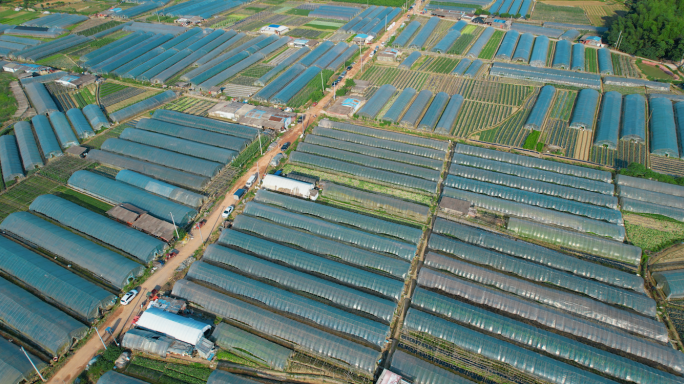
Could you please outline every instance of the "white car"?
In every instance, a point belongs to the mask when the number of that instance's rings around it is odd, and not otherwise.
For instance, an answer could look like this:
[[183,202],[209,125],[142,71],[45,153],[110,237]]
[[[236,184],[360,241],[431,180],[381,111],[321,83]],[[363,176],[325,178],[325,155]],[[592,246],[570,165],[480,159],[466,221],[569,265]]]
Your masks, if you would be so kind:
[[130,304],[137,295],[138,293],[138,291],[134,289],[125,294],[121,299],[120,303],[125,306],[126,305]]
[[222,212],[222,217],[225,219],[227,219],[234,210],[234,205],[232,205],[228,207]]

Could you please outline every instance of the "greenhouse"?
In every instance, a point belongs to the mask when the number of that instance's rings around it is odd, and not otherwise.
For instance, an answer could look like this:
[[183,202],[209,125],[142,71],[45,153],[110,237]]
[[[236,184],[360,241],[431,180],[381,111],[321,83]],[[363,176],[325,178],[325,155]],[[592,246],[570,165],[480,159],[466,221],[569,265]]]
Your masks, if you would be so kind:
[[670,207],[653,203],[621,197],[620,202],[621,206],[624,211],[641,213],[656,214],[668,217],[680,221],[684,221],[684,209]]
[[570,128],[593,130],[596,112],[598,106],[599,94],[596,90],[590,89],[582,89],[578,94],[572,116],[570,120]]
[[49,115],[49,120],[55,132],[60,143],[62,148],[65,149],[73,145],[79,145],[79,142],[74,133],[68,120],[67,119],[65,114],[61,112],[54,112]]
[[330,41],[324,41],[315,48],[308,54],[301,59],[298,63],[306,67],[313,65],[316,60],[317,60],[327,52],[334,46],[334,43]]
[[487,27],[479,36],[477,40],[473,44],[466,54],[465,56],[469,57],[474,59],[478,57],[489,40],[493,35],[495,31],[495,27]]
[[160,106],[163,104],[176,98],[175,91],[168,90],[164,92],[119,110],[110,114],[111,119],[118,123],[146,111]]
[[467,58],[462,58],[458,63],[454,69],[451,73],[451,74],[456,75],[463,75],[470,65],[472,61],[471,60]]
[[0,337],[0,384],[17,384],[23,381],[33,380],[35,372],[31,362],[33,362],[38,370],[43,371],[47,366],[47,364],[27,351],[28,359],[24,356],[22,351],[19,346]]
[[24,178],[24,171],[22,167],[22,161],[20,157],[17,141],[14,135],[4,135],[0,137],[0,168],[2,171],[3,179],[6,184],[13,182],[17,178]]
[[177,187],[127,169],[123,169],[117,173],[116,180],[139,188],[174,201],[191,207],[197,209],[202,206],[206,198],[205,196]]
[[84,140],[90,137],[96,135],[80,109],[76,108],[72,108],[67,111],[66,115],[71,123],[79,139]]
[[[576,177],[596,180],[606,183],[612,183],[612,174],[607,171],[597,170],[590,168],[536,158],[517,154],[510,153],[479,147],[462,144],[456,144],[456,153],[472,156],[480,157],[486,159],[523,166]],[[613,190],[611,186],[607,186],[611,190],[601,193],[612,194]]]
[[[665,83],[657,81],[652,81],[640,79],[620,77],[606,76],[602,79],[605,85],[612,85],[632,87],[644,87],[650,90],[655,90],[663,92],[670,92],[670,87],[669,83]],[[679,95],[671,95],[674,99]],[[651,94],[650,93],[651,97],[655,94]]]
[[468,68],[463,75],[465,77],[472,78],[476,77],[477,74],[481,67],[482,67],[483,63],[481,60],[477,59],[477,60],[473,61],[471,65]]
[[97,384],[147,384],[147,382],[119,373],[115,371],[106,371],[100,378],[97,382]]
[[55,357],[62,355],[72,346],[73,342],[85,337],[89,328],[28,292],[0,277],[0,305],[2,309],[0,313],[0,321],[7,327],[22,335],[49,354]]
[[277,312],[303,318],[315,323],[324,328],[364,340],[382,349],[389,335],[389,326],[370,320],[348,312],[267,284],[240,275],[201,261],[192,264],[187,274],[186,279],[219,288],[223,292],[229,293],[233,296],[244,297],[259,302]]
[[416,32],[422,26],[420,22],[416,20],[414,20],[405,27],[403,31],[399,34],[392,44],[392,46],[397,47],[403,47],[406,45]]
[[429,104],[431,100],[433,95],[431,91],[427,90],[423,90],[419,92],[411,104],[402,118],[399,122],[400,125],[412,128],[415,128],[419,120],[423,115],[423,113]]
[[569,200],[606,207],[613,209],[618,209],[617,197],[605,194],[595,193],[547,182],[537,181],[516,176],[499,173],[452,163],[449,169],[449,174],[446,179],[447,183],[452,175],[488,183],[505,186],[531,192],[558,197]]
[[546,84],[541,90],[534,105],[534,106],[527,119],[524,126],[525,129],[540,131],[546,118],[552,102],[555,96],[556,88]]
[[[518,31],[522,33],[531,33],[535,35],[538,35],[549,38],[558,38],[563,32],[562,30],[534,25],[530,24],[513,22],[511,28]],[[522,16],[526,15],[525,13],[521,13]]]
[[213,244],[208,246],[207,250],[203,256],[208,263],[230,267],[244,275],[257,278],[262,281],[266,280],[271,281],[292,291],[301,291],[327,300],[339,306],[363,312],[373,316],[387,323],[391,321],[394,310],[395,303],[391,301],[351,288],[290,268],[227,248]]
[[303,47],[298,50],[272,69],[255,81],[254,85],[259,86],[264,86],[276,75],[280,73],[284,70],[288,68],[302,57],[302,56],[311,50],[307,47]]
[[[550,83],[566,85],[574,87],[601,89],[602,84],[600,75],[590,73],[574,72],[549,68],[538,68],[515,64],[495,62],[491,65],[490,75],[495,76],[500,76],[519,80],[532,81],[542,83]],[[516,58],[514,54],[514,62]]]
[[387,110],[381,120],[390,121],[394,123],[398,123],[399,119],[410,104],[417,92],[414,88],[408,87],[403,90],[395,100],[390,108]]
[[380,353],[371,349],[296,321],[219,293],[185,280],[181,280],[174,285],[172,294],[190,301],[199,305],[210,313],[242,323],[260,333],[287,341],[311,353],[339,360],[370,375],[375,369],[376,361],[380,358]]
[[353,34],[357,34],[367,25],[371,22],[371,18],[365,17],[359,20],[356,24],[349,28],[348,32],[352,33]]
[[496,53],[495,59],[506,60],[511,60],[512,56],[520,35],[519,32],[513,30],[509,30],[505,35]]
[[678,102],[674,104],[674,110],[676,118],[677,128],[677,134],[679,143],[680,155],[684,154],[684,102]]
[[109,128],[110,125],[106,117],[98,105],[92,104],[83,107],[82,111],[85,116],[94,130],[97,131],[102,128]]
[[222,349],[227,350],[240,357],[250,360],[256,359],[267,366],[272,369],[281,370],[285,369],[290,359],[294,354],[294,351],[275,343],[231,325],[221,322],[215,328],[211,336],[211,340]]
[[624,241],[625,233],[625,227],[575,215],[532,206],[527,204],[510,201],[466,191],[462,191],[447,187],[443,193],[446,196],[458,199],[469,201],[479,208],[495,212],[507,216],[515,216],[539,222],[573,229],[582,232],[594,233],[600,236],[610,237],[618,241]]
[[[14,56],[18,59],[34,62],[47,57],[89,41],[88,37],[77,35],[71,35],[61,38],[57,38],[58,36],[65,33],[65,30],[57,28],[51,28],[45,31],[37,31],[33,28],[29,27],[20,27],[19,26],[3,31],[5,35],[12,35],[30,36],[38,38],[56,38],[55,40],[48,42],[13,53],[9,56]],[[27,84],[25,81],[21,84]]]
[[666,183],[643,178],[632,177],[620,174],[616,174],[616,184],[619,186],[626,186],[634,188],[676,196],[680,197],[684,197],[684,187],[682,186]]
[[[198,67],[190,71],[185,74],[181,75],[181,80],[187,81],[213,68],[220,66],[220,70],[225,69],[229,65],[233,65],[236,61],[230,60],[234,57],[248,49],[252,52],[259,48],[255,45],[267,39],[268,35],[259,35],[254,38],[236,47],[225,53],[209,58],[206,56],[197,61]],[[241,39],[244,38],[244,33],[241,38],[233,41],[233,43],[237,43]],[[269,41],[274,41],[274,37],[273,35]],[[180,48],[180,44],[179,46],[173,48]],[[239,34],[235,36],[236,38]]]
[[316,66],[311,66],[305,70],[271,98],[270,101],[275,104],[285,104],[288,102],[312,80],[322,72],[322,69]]
[[569,29],[564,32],[559,38],[561,40],[566,40],[571,42],[576,40],[576,39],[580,37],[580,32],[574,29]]
[[[318,59],[315,61],[313,65],[317,66],[322,69],[326,68],[336,58],[349,47],[345,42],[340,42],[332,48]],[[289,37],[283,37],[288,40],[289,40]]]
[[[388,131],[378,131],[371,128],[366,128],[374,132],[367,132],[365,127],[351,125],[350,129],[344,128],[332,129],[321,126],[315,127],[312,132],[315,135],[354,143],[371,147],[384,149],[412,155],[419,156],[442,161],[445,155],[444,151],[428,148],[426,146],[436,147],[441,146],[443,142],[406,135]],[[408,144],[412,142],[415,144]]]
[[585,71],[585,46],[580,43],[576,43],[578,44],[573,44],[572,49],[572,63],[571,70],[576,71]]
[[651,98],[649,103],[650,109],[650,154],[668,157],[680,157],[679,148],[677,144],[677,133],[672,102],[668,99],[664,98]]
[[514,52],[512,57],[512,61],[522,61],[528,64],[534,40],[534,35],[530,33],[521,34]]
[[597,51],[599,71],[603,75],[614,75],[612,59],[610,50],[607,48],[602,48]]
[[[13,128],[24,169],[28,171],[42,167],[44,164],[41,156],[30,124],[26,121],[20,121],[15,124]],[[12,144],[8,142],[0,145],[9,145],[9,148],[3,148],[0,152],[0,156],[4,153],[10,154],[12,150]],[[0,159],[0,165],[6,161],[11,164],[16,161],[16,158],[12,159]],[[9,169],[8,175],[18,174],[18,173]],[[19,172],[22,177],[24,172]],[[3,140],[13,140],[9,138]],[[4,169],[2,174],[5,174]]]
[[444,154],[448,149],[449,142],[442,140],[437,140],[380,129],[372,128],[348,123],[333,121],[327,119],[323,119],[318,123],[322,126],[373,137],[381,139],[388,140],[410,144],[413,146],[421,146],[435,149],[440,151],[433,151],[430,153],[436,153],[438,157],[434,157],[431,155],[423,155],[423,156],[436,158],[440,159],[444,159]]
[[396,350],[393,355],[390,370],[410,380],[415,384],[473,384],[473,382],[427,362],[423,360],[408,354],[400,350]]
[[411,328],[425,330],[429,333],[433,326],[444,326],[448,328],[456,322],[472,327],[486,335],[498,335],[514,343],[527,346],[532,350],[542,351],[608,376],[638,383],[675,383],[680,380],[675,376],[633,361],[626,358],[547,331],[479,308],[459,301],[450,300],[443,296],[429,292],[424,292],[428,299],[433,301],[434,308],[433,312],[448,317],[451,321],[445,321],[412,309],[407,316],[407,322]]
[[396,88],[390,84],[385,84],[380,87],[366,103],[357,113],[360,116],[372,119],[375,119],[376,117],[382,109],[392,97],[396,91]]
[[457,116],[463,104],[464,100],[463,96],[456,94],[452,95],[440,119],[435,128],[435,132],[438,133],[449,134],[453,127]]
[[[382,272],[395,278],[404,279],[409,270],[410,265],[405,261],[386,256],[349,245],[302,232],[291,228],[285,227],[265,221],[242,215],[236,221],[233,228],[238,230],[251,232],[269,240],[264,240],[238,231],[223,231],[218,242],[232,247],[236,247],[250,251],[257,250],[264,255],[264,250],[282,250],[285,254],[296,250],[274,243],[290,244],[307,251],[326,256],[334,260],[341,260],[349,264],[370,270],[376,273]],[[351,284],[360,284],[365,287],[370,281]],[[383,287],[379,292],[388,292],[387,287]],[[268,254],[269,259],[274,255]]]
[[63,307],[71,311],[87,321],[91,322],[99,316],[100,311],[111,308],[117,302],[117,297],[104,289],[64,268],[44,257],[4,237],[0,237],[0,270]]
[[[570,249],[574,249],[589,254],[598,256],[625,264],[633,268],[637,267],[640,263],[642,254],[640,248],[634,246],[575,232],[515,218],[510,218],[507,229],[523,237],[540,241]],[[624,204],[620,204],[624,210]]]
[[472,192],[530,205],[586,217],[619,225],[623,224],[622,216],[618,210],[587,204],[566,199],[522,190],[461,177],[449,175],[444,185],[455,189]]
[[111,56],[105,60],[97,64],[90,67],[89,69],[95,73],[100,74],[108,73],[116,69],[167,41],[172,39],[173,35],[167,34],[163,35],[159,34],[155,34],[146,39],[117,54]]
[[368,8],[363,12],[339,28],[340,31],[345,31],[345,32],[349,31],[352,27],[356,26],[361,21],[368,11],[375,7],[376,6],[372,6]]
[[284,208],[288,210],[308,215],[319,217],[326,220],[344,224],[362,229],[367,231],[394,237],[401,240],[417,244],[422,236],[422,230],[420,229],[406,226],[364,215],[322,204],[319,204],[286,195],[280,194],[266,190],[259,190],[256,194],[255,201],[262,203],[274,205]]
[[161,241],[129,227],[54,195],[42,195],[35,199],[29,208],[31,211],[39,213],[63,225],[90,236],[102,242],[133,256],[146,264],[150,262],[157,256],[163,253],[167,245]]
[[126,331],[121,342],[121,346],[128,349],[158,356],[162,358],[166,358],[170,350],[178,354],[185,353],[182,349],[182,346],[192,350],[192,346],[186,343],[180,342],[170,337],[163,334],[142,329],[143,328],[133,328]]
[[42,83],[31,83],[29,84],[24,84],[24,88],[28,97],[36,111],[37,115],[44,115],[60,111],[45,87]]
[[[562,288],[576,294],[585,295],[605,303],[632,309],[642,314],[650,316],[655,316],[655,301],[647,296],[579,277],[574,275],[500,253],[434,234],[430,236],[429,248],[450,255],[447,257],[433,253],[427,253],[425,264],[437,269],[451,271],[460,265],[461,261],[453,262],[454,256],[459,259],[507,273],[509,276],[514,275],[529,281],[533,281],[545,286]],[[511,278],[509,282],[516,282],[516,278]],[[534,283],[528,285],[534,288]]]
[[85,68],[92,68],[103,62],[111,57],[127,50],[128,49],[146,40],[155,34],[148,32],[138,32],[131,34],[133,36],[124,43],[116,43],[116,42],[107,45],[102,48],[80,57],[80,61],[82,61]]
[[74,172],[68,181],[68,185],[77,190],[114,204],[128,203],[146,211],[153,216],[170,223],[171,213],[178,226],[184,227],[198,214],[195,210],[170,201],[124,183],[118,182],[97,174],[82,170]]
[[461,37],[461,32],[457,30],[451,29],[447,33],[431,50],[432,52],[443,53],[448,52],[458,38]]
[[261,52],[257,52],[229,67],[220,72],[214,76],[199,84],[199,89],[207,90],[222,83],[248,67],[265,58],[265,54]]
[[[204,55],[198,60],[196,61],[196,65],[201,66],[214,59],[228,49],[233,48],[240,41],[245,37],[245,33],[241,32],[236,34],[233,30],[227,32],[228,35],[229,33],[231,37],[217,47]],[[193,29],[189,30],[192,31]]]
[[[595,280],[618,287],[645,294],[643,278],[636,275],[576,258],[544,247],[478,228],[468,226],[443,219],[437,217],[433,231],[480,247],[494,250],[556,269],[572,273],[579,276]],[[641,252],[639,248],[596,237],[591,237],[597,244],[601,241],[615,245],[617,250],[624,252],[624,256],[617,255],[624,260],[633,263]],[[532,230],[540,225],[532,222],[511,218],[509,229],[515,232],[532,234]],[[554,227],[543,227],[550,233]],[[603,246],[592,245],[595,250]],[[608,253],[617,251],[604,251]]]
[[429,107],[420,121],[418,128],[424,130],[433,131],[443,111],[449,100],[449,95],[444,92],[438,92],[432,100]]
[[680,209],[684,209],[684,197],[676,196],[632,187],[624,185],[618,185],[618,194],[620,198],[625,198],[647,202],[656,202],[660,205]]
[[414,51],[409,55],[400,63],[398,68],[401,69],[411,69],[412,65],[421,57],[421,55],[420,51]]
[[341,67],[346,64],[349,60],[356,52],[356,46],[352,44],[342,53],[325,68],[329,70],[336,71]]
[[111,166],[115,168],[130,170],[154,177],[164,181],[173,183],[185,188],[200,190],[204,189],[210,181],[210,178],[177,170],[163,166],[104,151],[92,149],[88,153],[88,159],[98,163]]
[[680,269],[672,270],[656,272],[653,273],[653,277],[657,283],[657,288],[662,290],[668,300],[675,300],[684,298],[684,271]]
[[36,115],[31,120],[43,154],[46,160],[56,157],[62,156],[63,154],[56,136],[47,117],[43,115]]
[[553,68],[560,69],[570,69],[571,58],[572,52],[572,43],[567,40],[560,40],[556,43],[555,50],[552,65]]
[[119,138],[126,140],[145,145],[152,146],[195,157],[224,164],[228,164],[237,156],[237,152],[230,150],[187,140],[134,128],[125,128]]
[[639,94],[624,95],[624,106],[622,112],[622,130],[620,133],[620,140],[627,140],[639,143],[645,143],[645,128],[646,124],[645,120],[646,112],[646,103],[644,97]]
[[541,35],[543,36],[537,36],[534,43],[530,60],[530,65],[533,67],[545,67],[548,54],[549,44],[549,37]]
[[139,80],[142,80],[142,75],[148,71],[156,67],[165,61],[171,58],[179,52],[175,47],[162,53],[150,60],[134,68],[129,70],[125,74],[121,74],[123,78],[127,78]]
[[373,251],[391,254],[408,261],[412,260],[417,250],[416,245],[405,243],[326,221],[311,217],[289,212],[266,205],[250,202],[245,207],[243,213],[248,215],[265,219],[275,222],[279,224],[307,231],[311,233],[336,240],[350,243]]
[[596,146],[603,146],[612,149],[617,149],[617,145],[620,126],[620,119],[622,111],[622,94],[614,91],[604,93],[602,100],[602,106],[599,115],[596,135],[595,133],[594,144]]
[[306,68],[299,63],[295,63],[294,65],[287,70],[281,75],[275,79],[270,83],[257,92],[254,96],[255,99],[263,101],[267,101],[291,82],[295,78],[302,74]]
[[140,119],[136,125],[136,128],[168,136],[172,136],[189,141],[204,144],[209,146],[222,148],[237,152],[241,151],[248,146],[251,140],[240,137],[233,136],[226,134],[218,133],[198,128],[193,128],[186,126],[167,122],[155,119]]

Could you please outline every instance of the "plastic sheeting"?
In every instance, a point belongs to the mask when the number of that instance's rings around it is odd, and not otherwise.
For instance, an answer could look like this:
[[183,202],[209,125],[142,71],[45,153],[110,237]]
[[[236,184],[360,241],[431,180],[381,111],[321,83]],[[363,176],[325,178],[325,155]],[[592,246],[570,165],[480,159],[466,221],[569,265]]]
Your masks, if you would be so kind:
[[215,328],[211,336],[211,340],[222,349],[228,350],[232,353],[250,360],[257,359],[272,369],[283,370],[287,367],[288,361],[295,352],[292,350],[231,325],[221,322]]
[[624,186],[646,190],[680,197],[684,197],[684,187],[678,185],[661,182],[643,178],[639,178],[618,174],[616,177],[616,184],[619,186]]
[[464,100],[463,96],[456,94],[452,95],[440,119],[435,128],[435,132],[438,133],[449,134],[453,128],[456,118],[463,104]]
[[[25,121],[19,121],[14,126],[14,131],[24,169],[27,170],[32,170],[43,166],[44,164],[41,156],[30,124]],[[5,148],[0,153],[9,153]],[[4,159],[0,159],[0,164],[4,162]],[[9,176],[15,172],[9,171]],[[15,160],[9,160],[11,164]],[[10,138],[2,140],[12,140]],[[2,174],[5,174],[4,169]],[[24,175],[20,172],[22,177]]]
[[258,100],[267,101],[274,95],[280,91],[289,84],[292,80],[300,75],[304,72],[306,67],[299,63],[295,63],[295,64],[278,77],[255,94],[254,98]]
[[622,94],[614,91],[604,93],[602,100],[602,107],[599,116],[596,135],[595,133],[594,144],[596,146],[605,146],[610,149],[616,149],[620,127],[620,120],[622,109]]
[[657,283],[657,287],[662,290],[668,300],[674,300],[684,298],[684,270],[678,269],[676,270],[671,270],[653,273],[653,277]]
[[148,131],[132,128],[125,128],[120,137],[121,139],[156,147],[191,156],[228,165],[237,155],[236,151],[226,149],[194,142]]
[[114,371],[108,371],[101,376],[97,382],[97,384],[147,384],[146,382]]
[[419,120],[423,115],[423,113],[430,102],[433,95],[431,91],[427,90],[421,90],[415,98],[400,121],[400,124],[411,128],[415,127]]
[[157,95],[124,108],[110,114],[110,118],[117,123],[132,117],[147,110],[155,108],[171,100],[176,98],[175,91],[168,90]]
[[453,45],[457,39],[461,37],[461,32],[457,30],[451,29],[446,34],[430,51],[440,53],[445,53],[449,51],[449,50]]
[[446,105],[449,100],[449,95],[444,92],[438,92],[432,100],[428,109],[427,109],[418,126],[419,128],[424,130],[433,131]]
[[249,378],[242,377],[222,370],[216,369],[211,374],[208,379],[207,384],[223,384],[227,383],[234,384],[258,384],[260,383]]
[[[537,158],[521,155],[503,152],[490,149],[462,144],[457,144],[455,151],[462,154],[509,163],[531,168],[536,168],[547,171],[589,179],[612,183],[612,174],[609,172],[553,161],[545,160]],[[609,192],[604,192],[612,195],[612,186]]]
[[470,65],[472,61],[473,60],[471,60],[467,58],[464,58],[459,61],[457,65],[454,69],[451,74],[456,75],[463,75]]
[[178,226],[185,226],[198,213],[194,210],[126,184],[86,171],[81,170],[74,173],[68,180],[68,185],[78,190],[84,191],[88,193],[104,200],[115,204],[128,203],[145,210],[152,215],[167,222],[171,222],[171,213]]
[[139,188],[174,201],[191,207],[197,209],[203,204],[206,198],[205,196],[180,188],[132,171],[124,169],[118,172],[116,176],[116,180]]
[[11,328],[25,337],[45,351],[53,356],[58,356],[65,352],[71,346],[73,341],[84,337],[89,328],[28,292],[0,277],[0,305],[3,309],[0,313],[0,319],[5,326]]
[[533,49],[532,50],[532,54],[530,60],[530,65],[534,67],[544,67],[546,63],[548,53],[549,45],[549,38],[545,36],[537,36],[535,40]]
[[684,197],[677,196],[651,191],[636,188],[624,185],[618,185],[618,191],[620,198],[625,198],[652,203],[655,202],[659,205],[680,209],[684,209]]
[[463,74],[464,77],[474,78],[476,76],[483,64],[482,60],[477,59],[472,62],[472,63]]
[[66,115],[74,128],[75,132],[79,139],[83,140],[95,135],[95,134],[82,111],[77,108],[72,108],[67,111]]
[[358,115],[361,116],[372,119],[375,119],[378,114],[387,103],[397,90],[393,85],[389,84],[383,84],[373,95],[358,112]]
[[509,30],[505,35],[496,53],[495,58],[503,60],[511,60],[512,56],[520,35],[517,31],[513,30]]
[[391,45],[397,47],[402,47],[406,45],[412,37],[421,26],[421,23],[416,20],[408,24],[404,29],[397,37]]
[[593,130],[596,111],[598,104],[599,94],[596,90],[590,89],[582,89],[578,94],[570,123],[570,128]]
[[289,56],[279,64],[255,81],[255,85],[259,86],[263,86],[267,84],[273,77],[289,67],[302,57],[303,55],[308,53],[310,50],[307,46],[299,49]]
[[414,88],[408,87],[403,90],[395,100],[392,105],[385,113],[382,118],[382,120],[398,123],[400,118],[409,105],[409,104],[413,99],[417,92]]
[[585,71],[585,48],[584,44],[578,43],[572,46],[572,61],[571,70],[576,71]]
[[599,71],[603,75],[614,75],[611,53],[608,48],[602,48],[597,51]]
[[[276,243],[290,244],[307,251],[326,256],[336,261],[341,260],[349,264],[370,270],[375,273],[380,272],[399,279],[404,279],[409,269],[409,264],[405,261],[385,256],[331,240],[312,235],[265,221],[242,215],[236,218],[233,228],[239,230],[253,233],[270,240],[261,239],[238,231],[224,231],[219,238],[219,242],[233,247],[238,247],[254,253],[264,255],[269,258],[275,258],[270,252],[277,250],[284,251],[284,255],[277,256],[280,261],[287,253],[300,254],[294,249],[285,247]],[[395,285],[390,283],[385,287],[373,285],[374,276],[370,281],[348,280],[342,275],[336,272],[332,274],[328,273],[333,278],[376,291],[384,295],[393,296],[391,288]],[[301,253],[305,256],[311,258],[308,254]],[[334,267],[340,267],[336,264],[330,265]],[[298,269],[300,264],[295,263]],[[291,262],[297,261],[292,258]]]
[[673,157],[681,157],[677,143],[677,133],[675,125],[675,121],[673,107],[671,101],[665,98],[651,98],[649,103],[650,109],[650,153],[655,155]]
[[141,328],[134,328],[129,330],[125,333],[121,342],[122,347],[136,351],[141,351],[150,354],[156,355],[165,359],[172,344],[177,341],[170,337],[164,335],[160,333],[148,331]]
[[675,208],[637,200],[625,198],[620,198],[620,203],[623,210],[629,212],[656,214],[672,218],[680,221],[684,221],[684,209]]
[[404,69],[409,70],[412,66],[422,55],[419,51],[415,51],[410,54],[400,63],[398,68],[400,69]]
[[65,114],[61,112],[54,112],[49,115],[49,119],[51,123],[58,138],[62,148],[65,149],[73,145],[79,145],[79,142],[74,133],[67,119]]
[[553,68],[562,69],[570,69],[571,57],[572,44],[570,41],[561,39],[557,41],[553,58],[552,65]]
[[546,118],[546,116],[554,99],[556,88],[547,84],[541,90],[533,108],[526,121],[524,128],[532,130],[540,131]]
[[305,70],[270,99],[271,102],[277,104],[285,104],[288,102],[301,90],[323,70],[316,66],[311,66]]
[[432,16],[416,35],[408,46],[409,48],[413,48],[418,49],[424,48],[429,38],[432,34],[440,20],[440,17]]
[[92,321],[98,317],[100,310],[107,309],[115,304],[117,297],[91,282],[79,276],[38,254],[4,237],[0,237],[0,269],[4,272],[63,307],[68,309],[87,321]]
[[638,94],[624,95],[622,122],[622,130],[620,134],[620,140],[627,140],[634,141],[638,143],[644,143],[646,139],[645,131],[646,123],[646,102],[644,97]]
[[155,119],[140,119],[136,125],[136,128],[178,138],[208,145],[215,147],[223,148],[237,152],[242,151],[250,143],[249,139],[209,131],[205,130],[167,122]]
[[437,150],[422,155],[422,156],[431,157],[439,159],[443,159],[448,148],[448,141],[431,139],[413,135],[406,134],[380,129],[373,128],[352,124],[324,119],[320,121],[321,126],[327,127],[331,128],[373,137],[381,139],[410,144],[413,146],[418,146],[430,148]]
[[532,48],[534,40],[534,35],[530,33],[523,33],[520,37],[517,45],[512,57],[512,61],[522,61],[526,63],[529,62],[530,55]]
[[29,84],[24,84],[25,91],[32,104],[35,109],[37,114],[42,115],[59,111],[58,107],[45,87],[42,83],[31,83]]
[[493,35],[495,31],[495,27],[487,27],[480,35],[476,41],[473,44],[469,50],[466,54],[466,57],[474,58],[478,57],[489,40]]
[[674,104],[674,109],[676,118],[677,126],[677,135],[678,137],[680,154],[684,154],[684,102],[678,102]]
[[32,379],[35,373],[31,362],[36,365],[37,369],[41,371],[47,367],[47,364],[42,361],[32,354],[27,352],[30,360],[27,360],[20,348],[16,345],[0,337],[0,384],[18,384],[27,378]]
[[47,117],[40,115],[32,117],[32,123],[42,151],[43,155],[46,159],[62,156],[62,152],[59,143]]
[[24,178],[24,173],[22,167],[22,163],[19,154],[19,150],[15,136],[11,135],[0,136],[0,164],[4,182],[8,183],[12,181],[16,178]]
[[149,263],[156,256],[164,251],[166,244],[159,240],[89,210],[69,201],[53,195],[42,195],[35,199],[28,209],[41,214],[70,228],[77,230],[131,255],[145,263]]
[[508,63],[494,62],[489,72],[490,76],[497,76],[526,81],[532,81],[542,83],[551,83],[572,86],[572,87],[601,89],[602,84],[600,75],[591,73],[577,72],[555,69],[551,68],[535,67]]
[[313,63],[334,46],[334,43],[330,41],[325,41],[320,44],[298,62],[300,64],[306,67],[313,65]]
[[102,128],[109,128],[110,125],[106,117],[98,105],[92,104],[83,107],[82,111],[85,116],[94,130],[97,131]]
[[413,384],[472,384],[473,382],[413,356],[398,350],[393,353],[391,366],[391,370],[405,378],[409,379]]

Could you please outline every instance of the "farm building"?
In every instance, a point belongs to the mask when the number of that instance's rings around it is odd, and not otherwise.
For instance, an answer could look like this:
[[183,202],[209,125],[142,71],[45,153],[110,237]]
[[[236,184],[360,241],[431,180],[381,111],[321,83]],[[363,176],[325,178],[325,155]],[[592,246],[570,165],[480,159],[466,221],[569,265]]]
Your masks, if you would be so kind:
[[376,55],[378,61],[391,62],[395,62],[401,54],[401,52],[393,48],[386,48],[386,49],[380,52]]
[[601,48],[605,46],[602,42],[602,41],[601,37],[593,35],[583,35],[579,40],[582,44]]
[[285,112],[276,108],[260,106],[255,106],[250,104],[233,102],[224,102],[216,105],[208,111],[208,116],[223,118],[236,121],[241,124],[257,128],[279,130],[286,129],[293,122],[296,117],[295,113]]
[[211,325],[203,323],[193,319],[152,307],[144,312],[136,323],[136,326],[167,335],[175,339],[194,346],[200,343],[206,332],[212,329]]
[[7,62],[1,68],[6,72],[15,73],[19,73],[23,72],[33,74],[45,74],[52,69],[42,65],[25,63]]
[[86,86],[95,82],[97,78],[93,75],[68,75],[56,80],[56,83],[69,88],[74,88],[78,89]]
[[289,31],[289,28],[285,26],[274,24],[273,24],[262,27],[259,32],[262,34],[271,35],[281,35]]
[[352,116],[364,103],[365,99],[361,97],[340,97],[331,107],[327,109],[326,114],[336,117],[345,118]]
[[305,198],[310,198],[316,185],[280,176],[270,175],[264,175],[261,186],[266,189],[269,190],[281,192]]
[[360,45],[370,44],[374,39],[374,36],[366,34],[358,34],[354,37],[353,41],[355,44]]

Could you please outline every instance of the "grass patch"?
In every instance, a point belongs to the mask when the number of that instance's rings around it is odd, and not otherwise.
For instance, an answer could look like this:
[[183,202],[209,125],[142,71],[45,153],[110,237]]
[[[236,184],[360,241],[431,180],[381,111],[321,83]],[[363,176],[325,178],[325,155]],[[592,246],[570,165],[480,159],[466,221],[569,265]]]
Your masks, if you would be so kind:
[[17,102],[13,94],[10,89],[9,84],[17,79],[10,73],[0,73],[0,89],[3,91],[0,91],[0,124],[1,124],[8,120],[13,116],[17,109]]
[[287,14],[291,15],[304,16],[308,16],[311,11],[312,10],[307,10],[294,8],[284,12]]
[[66,191],[62,192],[55,193],[57,196],[74,203],[80,206],[88,209],[98,214],[105,215],[107,211],[113,207],[112,205],[106,203],[71,189],[67,189]]
[[668,218],[658,218],[658,215],[645,215],[623,212],[626,233],[629,240],[636,246],[641,248],[646,251],[656,252],[673,244],[684,240],[684,224]]
[[[323,98],[324,94],[323,85],[321,79],[321,75],[319,74],[312,79],[304,88],[291,98],[287,105],[293,108],[297,108],[304,105],[309,101],[316,102]],[[326,69],[322,71],[322,76],[323,82],[327,85],[331,76],[332,76],[334,72]]]
[[552,22],[557,22],[588,25],[591,25],[591,22],[583,9],[578,7],[558,6],[546,4],[541,2],[537,2],[534,8],[534,10],[531,16],[531,20],[536,20]]
[[631,163],[628,167],[620,169],[619,173],[626,176],[648,179],[671,184],[684,186],[684,177],[675,177],[659,173],[647,168],[643,165],[639,163]]
[[438,1],[432,1],[428,4],[435,6],[452,7],[457,7],[471,9],[479,9],[482,7],[481,5],[462,3],[442,2]]
[[641,60],[637,60],[636,64],[643,74],[646,75],[649,80],[662,80],[669,81],[674,78],[667,74],[657,67],[644,64]]
[[540,131],[533,130],[527,137],[523,145],[523,148],[526,149],[531,150],[535,150],[540,134]]

